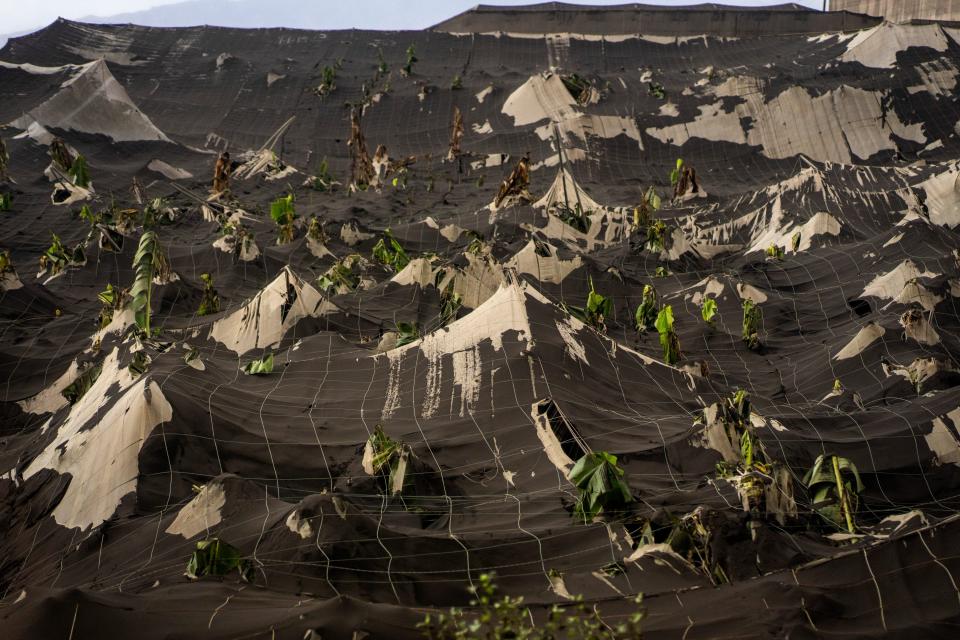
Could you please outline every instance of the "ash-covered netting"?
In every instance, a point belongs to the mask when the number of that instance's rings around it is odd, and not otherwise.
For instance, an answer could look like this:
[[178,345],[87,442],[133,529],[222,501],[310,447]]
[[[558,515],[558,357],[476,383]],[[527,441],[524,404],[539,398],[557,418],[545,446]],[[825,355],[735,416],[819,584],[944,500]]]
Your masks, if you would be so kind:
[[[538,625],[551,605],[582,595],[613,628],[636,611],[635,594],[643,593],[647,637],[953,637],[959,620],[960,298],[957,89],[960,31],[938,24],[880,24],[861,31],[754,37],[579,34],[575,26],[550,36],[99,26],[60,21],[0,50],[0,181],[0,635],[6,638],[194,638],[415,637],[426,611],[469,603],[467,588],[492,571],[501,592],[523,597]],[[621,478],[608,496],[580,487],[586,461]]]

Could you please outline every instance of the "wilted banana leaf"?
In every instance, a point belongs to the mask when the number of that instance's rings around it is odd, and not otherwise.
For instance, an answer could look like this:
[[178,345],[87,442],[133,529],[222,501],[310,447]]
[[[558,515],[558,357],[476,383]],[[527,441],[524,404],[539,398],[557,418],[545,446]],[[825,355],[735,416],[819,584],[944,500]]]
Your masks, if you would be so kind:
[[238,549],[216,537],[207,540],[199,541],[188,563],[185,575],[191,579],[197,579],[207,575],[222,576],[227,574],[235,569],[239,571],[241,579],[247,582],[252,581],[254,573],[252,563],[243,557]]
[[274,357],[272,353],[269,353],[268,355],[260,359],[253,360],[243,367],[242,371],[248,375],[266,375],[273,372],[274,364]]

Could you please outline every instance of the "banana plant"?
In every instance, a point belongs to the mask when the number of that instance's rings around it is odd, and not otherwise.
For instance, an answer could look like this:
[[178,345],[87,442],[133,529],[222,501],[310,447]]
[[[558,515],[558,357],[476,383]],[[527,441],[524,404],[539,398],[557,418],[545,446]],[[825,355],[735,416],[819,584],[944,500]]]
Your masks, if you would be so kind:
[[598,330],[603,330],[605,327],[605,320],[612,315],[613,307],[612,299],[596,292],[593,281],[591,276],[589,281],[590,287],[584,311],[586,322]]
[[651,214],[661,208],[661,198],[654,187],[650,186],[644,194],[640,206],[634,208],[633,215],[633,229],[636,230],[648,227],[651,220]]
[[254,569],[250,560],[244,558],[237,548],[217,538],[212,538],[197,542],[196,550],[192,554],[187,566],[185,574],[188,578],[195,580],[207,575],[216,576],[223,576],[236,569],[244,582],[251,582],[254,576]]
[[83,188],[88,188],[90,181],[86,160],[82,155],[78,154],[70,167],[68,172],[73,183],[77,186]]
[[756,303],[749,299],[744,299],[743,304],[742,339],[750,349],[755,349],[760,346],[760,332],[762,329],[762,312],[760,308]]
[[315,176],[311,180],[310,185],[314,190],[322,192],[328,192],[333,191],[336,186],[340,185],[329,171],[329,164],[327,158],[323,158],[317,168]]
[[94,212],[89,205],[83,205],[78,214],[79,218],[89,223],[92,228],[97,224],[103,221],[103,216],[102,212]]
[[591,212],[584,212],[579,202],[570,207],[563,203],[560,203],[554,207],[554,213],[567,224],[582,233],[586,233],[590,230],[591,222],[589,216]]
[[714,326],[718,308],[716,301],[713,297],[705,297],[701,305],[701,315],[703,319],[708,325],[712,327]]
[[143,228],[148,229],[153,227],[160,223],[168,223],[173,221],[175,214],[174,209],[172,209],[164,198],[159,197],[151,199],[144,207],[142,213],[143,217]]
[[656,252],[663,251],[666,247],[667,233],[667,229],[666,225],[663,221],[658,219],[652,222],[647,228],[647,245],[650,251]]
[[680,347],[679,339],[674,328],[674,319],[671,305],[665,305],[661,309],[655,322],[664,355],[664,362],[669,365],[676,364],[682,357],[682,353]]
[[72,251],[68,252],[66,248],[57,234],[53,233],[51,244],[39,259],[41,272],[51,276],[55,275],[61,272],[69,266],[83,265],[86,261],[85,251],[82,243],[76,245]]
[[307,235],[311,240],[320,243],[326,243],[329,239],[325,229],[323,219],[316,216],[311,216],[308,226]]
[[135,352],[128,367],[130,374],[135,378],[145,373],[153,359],[142,349]]
[[377,71],[378,75],[385,75],[388,73],[389,69],[388,63],[386,61],[383,53],[382,48],[378,47],[377,50],[378,64]]
[[336,69],[331,66],[324,66],[322,70],[322,81],[317,90],[318,95],[325,96],[332,92],[336,87],[335,80],[336,82]]
[[127,299],[127,293],[125,289],[116,289],[109,282],[105,289],[98,294],[98,299],[101,303],[101,310],[99,315],[98,324],[101,329],[107,326],[112,320],[116,311],[122,308]]
[[354,269],[361,263],[361,257],[357,254],[352,254],[337,261],[323,274],[317,280],[317,286],[327,295],[342,293],[356,289],[360,283],[360,276],[354,273]]
[[204,284],[203,297],[197,312],[199,316],[203,316],[220,312],[220,299],[218,293],[213,285],[213,279],[211,275],[207,273],[203,273],[199,277]]
[[98,378],[102,370],[102,365],[98,364],[89,367],[82,372],[75,380],[61,391],[61,395],[73,406],[91,388]]
[[413,65],[419,60],[416,56],[416,48],[414,44],[410,44],[406,50],[406,62],[403,68],[404,75],[408,76],[412,75],[413,69]]
[[415,341],[420,338],[419,328],[417,323],[398,322],[396,326],[397,339],[396,346],[400,347]]
[[851,534],[855,533],[855,523],[859,502],[858,497],[864,488],[856,466],[851,460],[839,456],[821,454],[803,478],[803,482],[811,496],[813,509],[828,522]]
[[670,175],[670,179],[671,185],[675,187],[679,181],[682,175],[684,164],[683,158],[677,158],[676,161],[675,168],[671,171]]
[[410,259],[404,249],[392,234],[391,229],[386,229],[383,236],[373,248],[372,252],[373,258],[382,264],[398,272],[405,268],[410,261]]
[[366,442],[364,450],[363,461],[364,470],[370,475],[381,474],[385,479],[388,492],[392,495],[397,495],[401,493],[405,484],[407,467],[411,451],[408,445],[390,438],[384,431],[382,426],[378,424]]
[[602,451],[588,453],[578,460],[571,471],[569,478],[579,491],[579,496],[574,508],[574,517],[585,523],[591,523],[598,515],[619,511],[634,500],[630,489],[624,478],[624,470],[618,466],[617,456]]
[[259,359],[254,359],[242,368],[243,372],[248,375],[267,375],[273,372],[274,366],[274,357],[273,353],[269,353],[268,355]]
[[9,250],[0,250],[0,280],[5,275],[15,273],[15,269],[9,252]]
[[152,286],[154,278],[165,279],[169,272],[169,266],[163,248],[155,231],[146,231],[141,237],[134,259],[133,265],[135,272],[134,282],[131,288],[132,307],[135,315],[135,322],[148,338],[152,335],[150,325]]
[[654,327],[658,313],[658,296],[654,287],[650,284],[646,284],[643,289],[642,300],[635,313],[635,322],[637,330],[641,332],[648,331]]
[[441,294],[441,308],[439,316],[440,327],[445,326],[456,319],[457,315],[463,304],[462,296],[453,290],[453,282],[451,281]]
[[295,231],[294,222],[297,216],[295,211],[293,193],[278,198],[271,203],[270,215],[278,228],[278,233],[277,244],[281,245],[291,242],[295,236]]

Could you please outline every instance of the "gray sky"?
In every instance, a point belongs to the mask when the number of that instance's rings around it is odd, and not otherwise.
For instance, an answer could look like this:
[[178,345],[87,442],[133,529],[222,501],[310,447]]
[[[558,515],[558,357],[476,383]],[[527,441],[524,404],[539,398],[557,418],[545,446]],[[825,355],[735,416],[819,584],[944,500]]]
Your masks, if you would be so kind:
[[[277,6],[291,3],[260,0],[259,5],[275,8],[273,23],[261,26],[283,26],[312,28],[424,28],[481,2],[481,0],[361,0],[366,9],[356,10],[356,4],[329,0],[301,0],[288,12]],[[218,4],[227,5],[224,15],[224,26],[242,26],[242,16],[231,15],[229,6],[238,0],[194,0],[179,7],[130,16],[136,12],[178,3],[183,0],[52,0],[43,0],[27,3],[22,0],[0,0],[0,32],[8,34],[32,30],[44,26],[60,16],[71,19],[123,15],[125,21],[140,21],[161,26],[158,21],[190,21],[195,14],[194,23],[209,23],[209,6]],[[779,0],[726,0],[731,4],[757,6],[776,4]],[[699,0],[645,0],[651,4],[674,5],[695,3]],[[482,0],[483,4],[524,4],[523,0]],[[821,8],[822,0],[792,0],[814,8]],[[579,3],[598,5],[614,3],[607,0],[574,0]],[[319,25],[328,12],[331,24]],[[204,13],[199,5],[203,5],[208,11]]]

